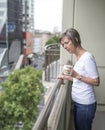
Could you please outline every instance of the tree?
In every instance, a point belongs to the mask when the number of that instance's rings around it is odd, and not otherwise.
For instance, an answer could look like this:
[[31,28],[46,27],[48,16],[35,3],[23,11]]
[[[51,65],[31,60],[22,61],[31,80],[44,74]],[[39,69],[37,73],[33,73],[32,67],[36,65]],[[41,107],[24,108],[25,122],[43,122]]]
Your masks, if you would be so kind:
[[46,44],[47,45],[59,43],[59,36],[57,35],[55,35],[47,41]]
[[44,91],[43,86],[41,81],[42,77],[42,71],[40,70],[36,70],[35,68],[28,66],[27,66],[24,68],[19,70],[15,70],[14,72],[10,74],[7,80],[7,81],[2,83],[3,90],[0,96],[0,129],[5,130],[15,130],[14,126],[15,126],[16,123],[21,122],[23,123],[23,127],[22,130],[28,130],[32,129],[33,124],[34,124],[38,114],[38,110],[37,105],[39,104],[41,96],[41,93]]

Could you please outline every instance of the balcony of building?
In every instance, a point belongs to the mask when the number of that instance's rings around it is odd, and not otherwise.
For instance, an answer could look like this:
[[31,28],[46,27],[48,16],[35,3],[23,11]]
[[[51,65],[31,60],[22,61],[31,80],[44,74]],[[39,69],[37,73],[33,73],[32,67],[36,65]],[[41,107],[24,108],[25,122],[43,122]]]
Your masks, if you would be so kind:
[[[36,122],[35,122],[34,126],[32,130],[74,130],[73,115],[73,110],[71,96],[71,88],[72,82],[67,81],[57,80],[54,85],[53,83],[51,88],[52,88],[49,93],[49,94],[46,95],[47,100],[44,107],[43,108],[38,117]],[[104,124],[105,116],[105,104],[98,104],[97,106],[97,110],[95,116],[95,118],[93,122],[93,129],[91,130],[105,130],[105,122]]]

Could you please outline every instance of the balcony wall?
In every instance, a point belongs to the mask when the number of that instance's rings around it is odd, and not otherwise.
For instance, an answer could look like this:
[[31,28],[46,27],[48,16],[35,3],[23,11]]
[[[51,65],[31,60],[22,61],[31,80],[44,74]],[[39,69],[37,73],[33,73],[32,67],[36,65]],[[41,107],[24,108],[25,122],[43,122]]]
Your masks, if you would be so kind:
[[[105,93],[104,95],[105,89],[105,79],[104,81],[105,74],[104,69],[105,71],[105,63],[102,57],[104,56],[104,50],[105,46],[104,42],[105,34],[105,13],[105,0],[91,0],[87,1],[81,0],[63,0],[63,5],[62,24],[62,29],[63,31],[68,28],[73,27],[77,29],[80,33],[81,38],[83,47],[94,54],[97,64],[98,69],[100,74],[100,85],[99,87],[95,87],[96,94],[98,103],[100,107],[97,107],[100,109],[105,111]],[[66,60],[70,60],[72,65],[74,65],[76,60],[74,55],[72,55],[67,52],[61,47],[60,50],[60,67],[62,71],[62,66],[68,61]]]

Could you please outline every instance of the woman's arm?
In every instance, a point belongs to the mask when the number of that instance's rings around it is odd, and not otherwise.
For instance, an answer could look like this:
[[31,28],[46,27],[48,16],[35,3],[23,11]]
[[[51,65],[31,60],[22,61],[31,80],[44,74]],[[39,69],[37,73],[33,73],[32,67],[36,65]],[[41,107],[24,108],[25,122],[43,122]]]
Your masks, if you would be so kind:
[[90,84],[94,86],[99,86],[100,82],[100,81],[99,77],[95,78],[86,77],[81,75],[77,75],[79,76],[76,76],[76,78],[83,82],[88,83],[86,84]]
[[94,86],[99,86],[100,82],[100,78],[98,77],[96,78],[86,77],[77,73],[76,71],[72,70],[71,76],[79,80],[88,84],[90,84]]

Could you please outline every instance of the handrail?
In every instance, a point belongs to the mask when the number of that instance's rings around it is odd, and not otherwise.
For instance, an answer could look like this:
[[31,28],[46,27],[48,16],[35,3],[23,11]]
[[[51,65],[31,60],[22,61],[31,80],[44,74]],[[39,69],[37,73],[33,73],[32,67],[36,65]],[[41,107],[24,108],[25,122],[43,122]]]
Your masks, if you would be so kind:
[[45,128],[46,125],[47,127],[47,123],[48,117],[51,111],[53,104],[57,91],[61,85],[62,84],[62,80],[57,80],[56,84],[55,85],[52,90],[51,95],[50,95],[48,100],[47,100],[46,104],[40,114],[32,130],[44,130]]
[[58,51],[58,47],[60,50],[60,45],[57,43],[53,44],[50,44],[45,46],[45,51],[54,49],[55,51],[57,49]]
[[[70,113],[71,109],[71,105],[70,100],[71,102],[70,95],[71,84],[68,84],[72,82],[66,81],[65,84],[60,87],[59,93],[56,100],[50,115],[48,121],[48,130],[67,130],[69,129]],[[68,99],[69,101],[67,104]],[[69,105],[69,106],[66,105],[70,104]]]
[[[70,130],[72,128],[71,117],[71,87],[72,82],[67,81],[69,80],[64,80],[64,81],[60,79],[58,80],[57,81],[55,85],[51,90],[50,96],[49,96],[47,101],[45,105],[39,115],[35,123],[33,128],[31,129],[34,130]],[[68,64],[70,64],[69,60],[67,63]]]

